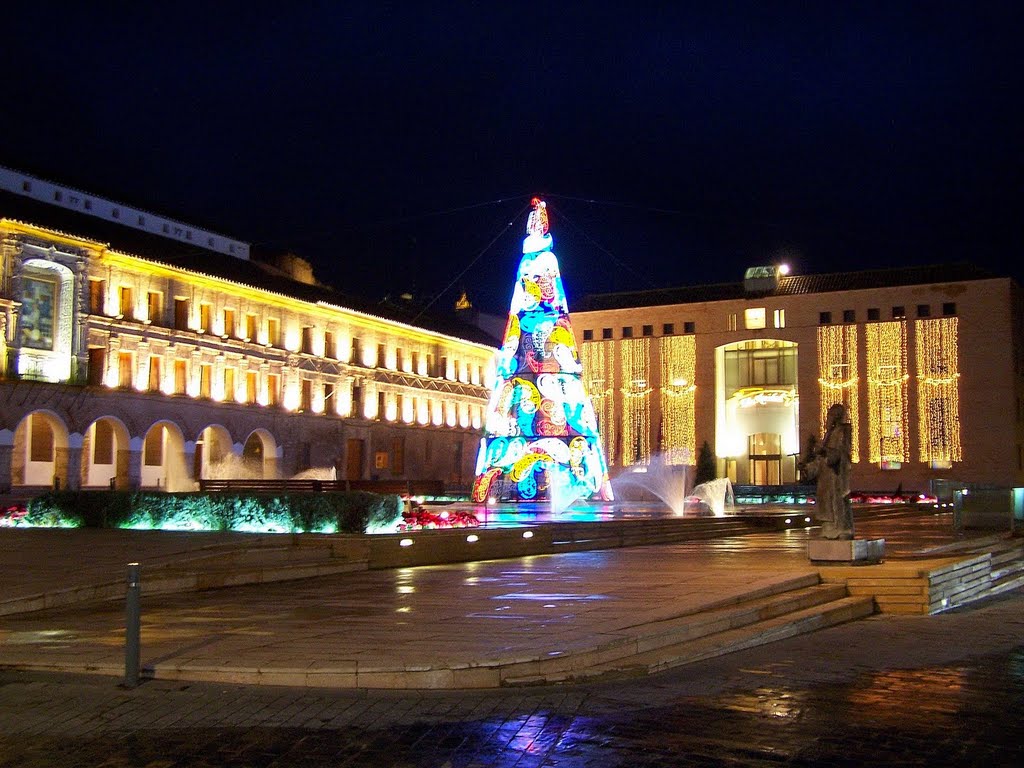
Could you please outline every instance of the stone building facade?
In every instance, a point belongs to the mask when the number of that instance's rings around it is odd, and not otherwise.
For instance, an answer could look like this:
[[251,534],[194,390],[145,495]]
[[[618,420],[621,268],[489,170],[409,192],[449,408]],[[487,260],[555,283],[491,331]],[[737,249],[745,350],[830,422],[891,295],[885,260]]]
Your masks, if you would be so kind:
[[839,401],[848,407],[854,438],[853,484],[856,489],[923,491],[951,484],[1024,485],[1024,317],[1020,287],[1011,278],[990,274],[966,264],[817,275],[783,275],[775,267],[753,268],[742,283],[590,296],[574,303],[573,324],[613,474],[646,469],[653,463],[692,468],[705,441],[714,452],[720,474],[739,484],[778,485],[799,481],[798,460],[811,435],[821,435],[828,406]]
[[[307,262],[292,256],[257,264],[245,243],[2,168],[0,171],[0,387],[0,490],[49,486],[189,489],[206,477],[291,477],[297,474],[336,479],[441,479],[454,490],[471,485],[479,433],[493,372],[494,341],[474,328],[404,308],[352,299],[316,282]],[[61,198],[62,210],[41,204],[40,196]],[[70,196],[78,209],[67,211]]]

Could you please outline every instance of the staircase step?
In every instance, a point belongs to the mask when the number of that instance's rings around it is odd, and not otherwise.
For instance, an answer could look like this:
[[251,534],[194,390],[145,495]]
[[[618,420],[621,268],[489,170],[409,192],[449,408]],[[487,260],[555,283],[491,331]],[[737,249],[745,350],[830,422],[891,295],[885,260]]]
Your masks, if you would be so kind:
[[535,678],[503,678],[503,684],[511,686],[558,682],[594,681],[606,678],[642,676],[806,633],[871,615],[875,611],[871,597],[845,597],[836,600],[737,628],[637,654],[628,659],[602,663],[581,669],[572,670],[555,677],[547,676],[542,680]]

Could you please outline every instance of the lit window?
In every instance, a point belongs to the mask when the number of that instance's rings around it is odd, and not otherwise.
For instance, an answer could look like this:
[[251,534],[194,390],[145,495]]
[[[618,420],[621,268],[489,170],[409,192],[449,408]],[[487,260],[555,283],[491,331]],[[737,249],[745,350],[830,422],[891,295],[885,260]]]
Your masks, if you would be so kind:
[[775,309],[773,313],[773,322],[775,328],[784,328],[786,324],[785,321],[785,309]]
[[744,323],[746,329],[762,329],[766,327],[766,310],[763,308],[749,308],[744,311]]

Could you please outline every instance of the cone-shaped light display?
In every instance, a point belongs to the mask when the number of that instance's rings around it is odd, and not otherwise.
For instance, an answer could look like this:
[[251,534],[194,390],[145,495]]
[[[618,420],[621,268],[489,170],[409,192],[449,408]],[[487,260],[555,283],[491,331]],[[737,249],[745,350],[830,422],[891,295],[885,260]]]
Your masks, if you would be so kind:
[[559,511],[578,499],[613,499],[594,410],[582,380],[581,368],[557,260],[553,252],[546,203],[534,197],[504,337],[496,359],[496,382],[487,409],[473,489],[473,501],[548,501]]

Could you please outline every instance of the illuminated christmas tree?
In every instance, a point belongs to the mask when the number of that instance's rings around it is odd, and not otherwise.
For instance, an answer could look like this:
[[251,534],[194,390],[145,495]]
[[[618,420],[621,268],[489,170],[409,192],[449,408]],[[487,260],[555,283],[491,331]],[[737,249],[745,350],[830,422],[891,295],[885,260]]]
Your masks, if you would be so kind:
[[577,499],[599,496],[605,500],[613,499],[593,406],[582,382],[582,372],[558,265],[552,246],[546,203],[534,197],[504,337],[496,358],[496,382],[488,405],[476,470],[473,500],[550,500],[553,508],[560,511]]

